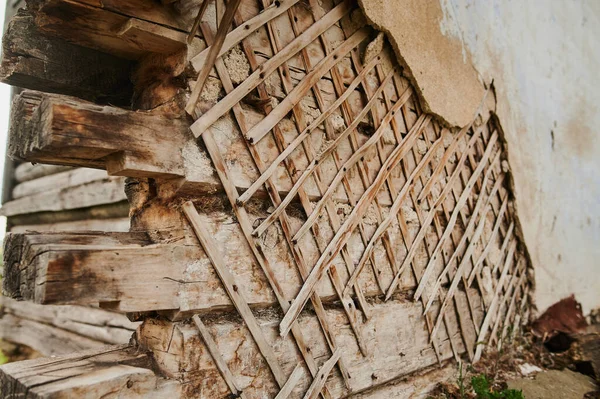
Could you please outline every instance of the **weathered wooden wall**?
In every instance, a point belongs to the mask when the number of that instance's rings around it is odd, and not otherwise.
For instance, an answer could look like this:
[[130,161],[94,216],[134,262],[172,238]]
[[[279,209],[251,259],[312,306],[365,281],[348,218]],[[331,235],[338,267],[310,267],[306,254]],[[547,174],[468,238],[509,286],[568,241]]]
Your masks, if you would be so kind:
[[[462,129],[448,129],[423,110],[405,74],[382,35],[368,27],[356,2],[281,0],[151,1],[30,0],[5,38],[11,45],[1,63],[2,78],[27,88],[14,100],[10,155],[28,162],[92,168],[61,171],[71,183],[65,188],[57,173],[36,184],[18,185],[15,209],[31,209],[42,187],[52,187],[65,202],[97,199],[90,186],[102,187],[109,198],[121,198],[106,187],[127,177],[124,194],[129,202],[129,232],[93,232],[19,233],[7,237],[4,294],[43,305],[99,305],[102,309],[127,312],[130,319],[142,321],[130,346],[61,358],[58,362],[37,361],[41,374],[31,373],[32,363],[1,368],[4,393],[32,392],[33,397],[82,393],[97,397],[111,392],[125,397],[172,395],[182,397],[325,397],[404,395],[409,391],[399,381],[455,359],[477,360],[486,344],[499,344],[527,317],[528,267],[511,198],[501,126],[493,114],[493,92],[484,98],[471,123]],[[39,384],[38,376],[50,376],[56,364],[68,371],[63,381],[50,378]],[[198,12],[203,19],[188,38]]]

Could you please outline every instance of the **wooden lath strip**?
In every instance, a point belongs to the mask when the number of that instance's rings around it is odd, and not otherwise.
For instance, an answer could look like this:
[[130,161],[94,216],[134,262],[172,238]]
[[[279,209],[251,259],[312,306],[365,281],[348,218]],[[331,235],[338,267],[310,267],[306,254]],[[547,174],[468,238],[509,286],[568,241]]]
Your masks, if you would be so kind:
[[252,128],[248,133],[246,137],[250,143],[256,143],[263,137],[291,111],[293,107],[297,105],[311,88],[328,72],[336,65],[355,47],[367,38],[369,34],[369,29],[363,28],[357,32],[339,46],[331,53],[322,59],[313,68],[291,92],[263,119]]
[[485,344],[485,341],[489,327],[495,312],[496,305],[500,299],[500,295],[510,266],[510,262],[513,258],[517,243],[514,239],[507,255],[507,261],[495,289],[494,295],[483,322],[477,340],[477,346],[473,363],[477,362],[480,358]]
[[[402,237],[403,243],[407,252],[412,244],[407,225],[402,212],[397,212],[397,218]],[[398,124],[397,118],[392,118],[392,130],[398,143],[402,138],[400,128]],[[410,131],[406,114],[408,106],[406,103],[401,109],[401,116],[406,132]],[[395,74],[393,85],[394,91],[399,98],[403,90],[401,83]],[[411,267],[416,283],[421,279],[421,271],[416,263],[412,261]],[[433,339],[432,347],[441,366],[441,357],[437,340]],[[406,160],[401,160],[401,169],[406,181],[410,180],[408,171],[406,167]],[[392,108],[392,103],[388,93],[384,92],[384,99],[387,111]],[[432,329],[432,323],[429,314],[425,314],[425,320],[428,333],[430,334]],[[395,263],[392,266],[392,274],[403,273],[398,271],[399,265]],[[377,70],[380,81],[384,75],[383,69],[379,64]],[[419,205],[415,200],[411,190],[410,197],[413,202],[415,209],[419,210]],[[458,357],[453,340],[450,338],[451,347],[456,358]],[[414,146],[411,151],[416,165],[418,165]],[[397,196],[392,185],[390,188],[393,194]],[[422,221],[422,217],[419,211],[418,214],[419,220]],[[447,336],[452,337],[449,331]],[[420,301],[424,304],[423,297]],[[421,174],[418,178],[422,179]]]
[[[464,321],[464,312],[458,311],[459,307],[458,299],[454,298],[454,302],[457,312],[459,328],[469,359],[473,359],[474,353],[473,345],[466,333],[466,324]],[[452,350],[458,362],[460,357],[452,336],[451,328],[452,324],[447,313],[444,316],[444,325],[451,344]],[[420,224],[425,218],[422,213],[421,207],[415,198],[414,192],[411,192],[411,196]],[[436,213],[433,220],[438,241],[443,233],[440,221]],[[429,241],[425,235],[425,244],[424,248],[429,259],[431,259],[431,250]],[[473,319],[474,313],[471,307],[471,300],[468,292],[466,292],[472,323],[476,325]],[[431,196],[426,196],[427,205],[432,206],[434,201]],[[417,152],[414,147],[412,152],[415,163],[417,162]],[[435,129],[435,124],[433,124],[434,128],[433,130],[437,137],[443,138],[442,132],[437,133]],[[446,258],[445,254],[442,252],[442,259],[445,264],[451,263]],[[449,148],[440,161],[440,163],[448,156],[448,152],[454,150]],[[422,295],[421,300],[424,306],[429,299]],[[426,144],[430,146],[430,141],[426,133],[424,136]],[[420,177],[421,188],[425,186],[422,174]],[[442,211],[446,212],[445,202],[441,202]],[[436,339],[431,340],[432,345],[437,345]],[[429,319],[430,314],[425,314],[426,319]],[[429,330],[431,336],[432,327]],[[417,282],[421,279],[416,279]]]
[[[354,309],[351,297],[342,295],[343,283],[335,268],[329,268],[328,273],[335,282],[334,287],[349,317],[351,316],[347,309]],[[337,209],[328,203],[325,208],[335,233],[340,227],[341,223],[337,214]],[[322,116],[327,112],[325,104],[317,81],[311,88]],[[367,320],[370,316],[368,311],[369,307],[358,284],[355,285],[355,291],[359,304]],[[307,128],[301,107],[295,106],[294,111],[294,120],[300,132]],[[291,81],[289,70],[282,70],[281,77],[286,93],[291,93],[293,85]],[[348,273],[352,273],[354,269],[354,264],[345,246],[341,251]],[[300,53],[306,70],[309,71],[314,69],[313,65],[307,50],[303,48]],[[320,194],[323,195],[327,188],[321,181],[319,168],[317,167],[314,174],[314,179]],[[296,23],[297,19],[294,10],[290,9],[288,14],[294,35],[298,36],[300,33]],[[302,206],[308,216],[313,212],[312,203],[304,198],[299,190]],[[315,156],[311,149],[310,141],[306,142],[302,141],[303,147],[308,160],[312,162]],[[355,205],[352,195],[352,191],[348,181],[345,177],[342,181],[351,206]],[[325,130],[328,138],[332,139],[336,136],[330,122],[325,118]],[[280,47],[278,36],[273,29],[269,29],[269,33],[275,46]],[[336,168],[340,169],[338,151],[334,148],[331,153]],[[366,237],[361,223],[359,228],[363,242],[366,242]],[[367,348],[359,341],[361,352],[366,355]],[[316,242],[321,254],[323,250],[321,243],[317,238]],[[316,239],[318,234],[315,225],[311,229]],[[335,65],[330,72],[334,77],[337,70]],[[343,101],[337,101],[333,104],[342,103]],[[376,56],[378,63],[381,57]],[[293,182],[295,177],[290,173]],[[328,55],[327,49],[324,55]]]
[[[295,196],[303,186],[303,184],[317,168],[320,162],[332,152],[334,151],[341,141],[348,137],[352,129],[356,128],[362,119],[368,112],[371,107],[376,103],[377,99],[374,97],[363,109],[351,124],[331,143],[312,160],[292,187],[280,205],[253,231],[253,235],[260,236],[269,227],[291,202]],[[392,79],[393,71],[388,75],[388,79]],[[379,89],[383,91],[384,85],[382,84]],[[409,92],[405,98],[410,96]]]
[[[336,347],[335,341],[330,330],[322,303],[317,294],[311,298],[319,321],[323,329],[323,332],[327,342],[333,352]],[[233,84],[230,79],[227,69],[221,59],[214,64],[226,92],[233,91]],[[233,108],[233,114],[243,134],[247,130],[244,115],[240,104],[236,104]],[[300,274],[304,279],[308,274],[308,270],[305,265],[300,254],[293,251],[294,258],[298,264]],[[304,357],[310,372],[314,376],[318,371],[315,362],[309,354],[301,352]],[[287,216],[283,213],[281,221],[283,231],[285,236],[289,243],[291,233]],[[259,169],[264,168],[257,149],[249,146],[249,151]],[[268,184],[273,188],[269,192],[274,202],[280,201],[279,195],[272,182],[268,180]],[[212,39],[212,33],[207,25],[201,25],[204,36],[209,43]],[[347,369],[340,360],[340,369],[345,381],[347,380]],[[324,397],[327,398],[331,396],[326,388],[323,393]],[[253,66],[255,60],[251,58],[251,63]]]
[[437,149],[444,141],[440,138],[428,152],[426,155],[412,172],[394,201],[389,211],[389,215],[382,221],[375,232],[372,236],[354,272],[347,283],[345,291],[347,291],[354,285],[363,269],[365,264],[374,248],[376,243],[396,217],[409,190],[413,188],[413,184],[412,183],[415,177],[421,174],[424,168],[431,160]]
[[[330,242],[312,270],[309,277],[306,281],[284,317],[280,325],[281,336],[285,336],[305,305],[308,298],[312,293],[323,272],[328,269],[337,254],[350,238],[354,230],[361,220],[373,199],[392,171],[405,154],[409,151],[425,123],[423,123],[419,126],[414,126],[412,131],[406,136],[404,142],[395,148],[379,171],[373,183],[368,188],[362,196],[344,223]],[[424,122],[428,122],[430,117],[426,117]]]
[[204,226],[199,214],[191,201],[187,201],[181,206],[184,212],[205,252],[213,265],[229,297],[248,328],[256,344],[267,363],[277,382],[281,387],[285,384],[286,378],[279,364],[271,345],[266,339],[247,302],[239,290],[239,286],[223,260],[218,248],[218,244]]
[[187,44],[191,44],[193,40],[196,35],[199,26],[203,16],[206,11],[208,7],[209,1],[207,0],[203,0],[197,15],[195,19],[192,27],[188,35],[187,40]]
[[[299,0],[280,0],[277,6],[275,3],[265,9],[257,15],[235,28],[227,35],[219,52],[217,57],[221,57],[247,37],[265,24],[283,13],[296,4]],[[211,45],[207,45],[209,46],[197,55],[193,57],[190,62],[195,71],[200,71],[204,66],[211,47]]]
[[[366,355],[367,349],[363,340],[356,309],[351,298],[343,298],[339,296],[362,353]],[[302,277],[306,278],[308,271],[298,250],[291,242],[289,235],[290,228],[280,219],[288,244],[300,268]],[[322,306],[314,306],[318,313],[322,313],[320,321],[332,352],[335,350],[335,344],[327,325]],[[290,74],[285,61],[280,68],[280,73],[285,89],[288,93],[292,91],[292,83],[289,79]],[[343,286],[340,278],[334,270],[329,270],[329,277],[338,296],[342,290]],[[299,107],[294,107],[295,121],[299,130],[305,129],[303,110]],[[270,37],[274,52],[278,52],[280,45],[278,38],[269,21],[267,28]],[[298,192],[303,208],[309,215],[313,206],[301,188]],[[281,152],[286,141],[276,125],[273,129],[276,144]],[[296,169],[292,162],[283,162],[293,182]],[[357,290],[357,297],[366,315],[367,304],[361,291]],[[349,386],[349,376],[345,367],[340,360],[340,369],[345,382]],[[302,144],[310,161],[313,151],[309,142]],[[344,248],[342,254],[347,266],[353,265],[348,253]],[[281,201],[278,193],[269,193],[276,207]],[[267,99],[268,95],[261,84],[259,90],[259,97]],[[337,214],[334,209],[327,209],[332,221],[336,221]],[[247,53],[252,68],[256,65],[252,52]],[[318,189],[323,193],[324,189],[319,178],[315,176]],[[259,157],[256,149],[250,145],[249,151],[256,154],[255,158]],[[313,305],[321,301],[317,295],[313,295]],[[272,108],[268,104],[264,110],[268,114]],[[321,245],[317,239],[317,245],[322,252]],[[270,191],[276,192],[274,185]],[[268,5],[266,1],[262,1],[264,5]],[[260,172],[265,168],[259,167]],[[283,218],[286,212],[282,212]],[[304,48],[301,53],[305,52]]]
[[503,201],[499,212],[497,217],[489,240],[484,250],[476,262],[474,267],[468,279],[468,287],[470,287],[472,283],[479,271],[479,267],[483,264],[483,261],[487,256],[491,248],[494,243],[500,226],[503,220],[506,211],[508,206],[508,194],[506,194]]
[[[451,177],[448,181],[445,188],[440,195],[430,210],[426,220],[421,226],[418,234],[405,258],[401,270],[405,268],[407,263],[411,262],[413,257],[416,252],[418,246],[424,238],[426,233],[438,207],[445,199],[451,186],[458,176],[464,166],[464,159],[469,151],[473,143],[478,138],[475,134],[470,141],[463,155],[457,165]],[[495,139],[489,142],[484,156],[480,162],[480,167],[478,167],[477,173],[474,173],[471,185],[465,188],[465,191],[470,191],[476,179],[483,169],[491,152]],[[386,294],[386,300],[389,299],[395,290],[401,275],[397,272]]]
[[199,137],[213,124],[261,83],[273,72],[286,61],[317,38],[321,34],[328,29],[345,15],[353,9],[348,2],[342,2],[331,11],[295,39],[283,49],[267,61],[260,65],[259,68],[230,93],[194,122],[191,129],[195,137]]
[[329,108],[322,113],[291,142],[268,167],[260,176],[239,198],[240,205],[246,204],[250,199],[273,174],[281,163],[309,136],[313,133],[315,129],[319,126],[351,95],[367,74],[380,60],[374,59],[363,71],[360,75],[355,78],[345,91],[342,96],[337,99]]
[[[511,319],[515,320],[516,320],[516,314],[514,319],[513,319],[512,315],[515,310],[516,312],[516,301],[519,294],[523,295],[525,291],[525,287],[522,285],[526,283],[525,278],[526,272],[522,272],[513,295],[510,302],[509,307],[507,311],[506,316],[503,320],[503,327],[501,335],[498,341],[498,350],[500,350],[506,337],[506,336],[511,325]],[[494,338],[493,334],[491,338]]]
[[291,394],[293,390],[297,385],[300,380],[304,374],[303,369],[299,363],[295,368],[285,384],[281,389],[275,398],[276,399],[287,399]]
[[[469,240],[469,244],[464,254],[455,274],[450,287],[439,310],[438,320],[432,332],[432,336],[436,333],[444,313],[448,305],[448,302],[452,299],[459,284],[463,279],[464,271],[468,263],[479,240],[481,234],[485,225],[485,220],[489,207],[489,200],[479,220],[478,226],[473,235]],[[430,308],[431,304],[434,300],[430,296],[430,301],[425,311],[427,312]],[[474,212],[471,220],[475,220],[477,216],[475,212]],[[434,287],[434,296],[438,292]],[[501,182],[500,178],[497,182]],[[481,193],[480,197],[484,195]]]
[[[251,235],[251,224],[246,210],[242,207],[237,206],[237,190],[229,175],[229,171],[220,153],[217,144],[210,130],[203,135],[206,148],[222,183],[227,196],[237,218],[245,238],[252,252],[255,259],[263,271],[284,313],[289,310],[290,305],[283,295],[281,287],[275,278],[273,271],[263,251],[262,246],[259,242],[254,242]],[[307,349],[302,333],[298,326],[295,322],[291,330],[297,345],[305,360],[309,368],[315,364],[312,356]]]
[[192,319],[199,331],[201,336],[205,343],[207,348],[213,359],[217,368],[233,395],[237,397],[243,394],[235,382],[234,377],[225,361],[222,357],[218,348],[208,329],[201,320],[198,315],[194,315]]
[[[480,220],[484,220],[487,213],[487,208],[493,196],[499,188],[503,180],[498,178],[491,193],[484,202],[485,192],[480,192],[473,211],[463,233],[461,239],[455,249],[451,258],[447,263],[445,268],[438,277],[432,291],[435,297],[444,277],[448,272],[454,260],[460,256],[463,247],[469,238],[469,245],[473,245],[473,240],[469,237],[475,226],[480,209],[484,210]],[[470,195],[470,191],[464,191],[458,200],[443,235],[440,239],[436,248],[439,248],[445,239],[452,233],[458,214],[466,202],[466,198]],[[501,151],[498,151],[495,158],[488,169],[484,176],[483,185],[485,187],[490,177],[492,169],[499,157]],[[421,295],[428,281],[424,277],[421,281],[415,293],[415,298]],[[431,274],[435,268],[431,259],[427,266]],[[432,300],[430,297],[430,301],[426,307],[425,312],[430,308]],[[463,254],[462,258],[465,258]]]
[[204,87],[207,79],[213,67],[223,43],[233,21],[234,16],[242,0],[231,0],[228,4],[220,26],[218,30],[212,46],[209,51],[205,65],[200,71],[187,104],[186,105],[186,112],[192,116],[196,116],[195,113],[197,103]]
[[[345,162],[342,168],[336,175],[332,181],[327,191],[316,204],[315,211],[305,222],[295,235],[293,239],[297,242],[308,230],[316,220],[318,213],[323,207],[325,203],[333,194],[336,190],[341,180],[352,167],[363,158],[365,152],[372,148],[382,137],[393,115],[401,105],[399,101],[388,114],[379,128],[363,145],[353,152],[352,156]],[[421,130],[430,120],[431,116],[422,115],[419,122],[414,129],[414,138]],[[406,141],[398,145],[405,146]],[[410,133],[407,137],[411,136]]]
[[316,375],[304,396],[304,399],[311,399],[315,398],[318,393],[322,388],[325,384],[330,373],[340,357],[341,353],[338,348],[333,354],[321,367],[318,374]]

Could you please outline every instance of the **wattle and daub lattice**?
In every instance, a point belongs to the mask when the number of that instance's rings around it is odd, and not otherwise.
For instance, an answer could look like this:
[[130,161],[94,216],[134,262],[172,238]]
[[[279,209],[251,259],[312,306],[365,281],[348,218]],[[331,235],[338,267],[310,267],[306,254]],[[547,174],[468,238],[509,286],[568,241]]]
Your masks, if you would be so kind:
[[[527,298],[526,259],[518,248],[513,211],[509,200],[507,170],[497,122],[482,110],[486,100],[470,125],[453,134],[422,110],[414,91],[384,40],[365,24],[355,3],[349,1],[327,6],[312,0],[307,4],[295,0],[263,1],[257,6],[249,1],[230,0],[216,32],[202,19],[207,7],[202,7],[196,23],[209,47],[194,62],[199,75],[186,110],[196,119],[191,129],[196,137],[202,137],[257,266],[262,269],[284,314],[279,326],[281,336],[292,334],[313,380],[305,396],[330,396],[325,381],[336,363],[346,383],[350,378],[317,290],[321,284],[330,284],[342,305],[361,352],[369,357],[362,326],[373,310],[364,285],[375,280],[378,300],[388,300],[409,290],[413,300],[421,302],[431,344],[439,358],[439,331],[448,328],[448,313],[458,311],[456,291],[465,292],[470,314],[459,314],[461,329],[474,328],[477,341],[463,334],[464,345],[471,360],[480,358],[484,341],[501,342],[519,316]],[[299,365],[290,376],[285,375],[239,288],[238,278],[228,270],[217,243],[200,221],[195,206],[189,201],[183,208],[199,240],[213,264],[229,296],[252,335],[284,396],[297,384],[304,366]],[[268,235],[281,236],[303,282],[294,299],[286,298],[277,277],[268,260]],[[309,301],[317,317],[332,357],[319,366],[305,343],[297,320]],[[242,393],[199,316],[193,317],[216,364],[233,394]],[[234,186],[230,168],[233,162],[245,163],[255,171],[252,185],[241,194]],[[249,65],[249,73],[234,83],[232,68],[223,61],[230,50],[243,53],[242,66]],[[202,97],[210,80],[218,79],[225,93],[215,102]],[[268,216],[259,218],[247,210],[257,201],[269,201]],[[222,119],[232,119],[237,125],[232,133],[216,127]],[[483,317],[472,310],[476,303],[484,309]],[[460,356],[448,332],[455,357]],[[239,11],[240,2],[245,9],[245,21]],[[257,7],[253,16],[246,17],[251,7]]]

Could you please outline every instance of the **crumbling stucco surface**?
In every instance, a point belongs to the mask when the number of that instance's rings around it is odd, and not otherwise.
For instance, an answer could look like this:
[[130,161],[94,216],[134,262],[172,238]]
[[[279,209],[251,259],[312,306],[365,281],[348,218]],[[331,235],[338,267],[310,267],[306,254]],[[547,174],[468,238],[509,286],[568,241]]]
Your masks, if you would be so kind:
[[586,312],[600,305],[600,137],[598,130],[600,123],[600,73],[600,47],[597,40],[600,35],[600,2],[593,0],[512,2],[507,0],[474,1],[470,0],[360,0],[369,21],[387,32],[400,57],[407,64],[431,111],[443,117],[450,125],[465,125],[479,103],[484,89],[482,83],[494,80],[498,114],[505,132],[514,180],[516,201],[525,240],[535,268],[537,304],[540,312],[559,299],[574,293]]

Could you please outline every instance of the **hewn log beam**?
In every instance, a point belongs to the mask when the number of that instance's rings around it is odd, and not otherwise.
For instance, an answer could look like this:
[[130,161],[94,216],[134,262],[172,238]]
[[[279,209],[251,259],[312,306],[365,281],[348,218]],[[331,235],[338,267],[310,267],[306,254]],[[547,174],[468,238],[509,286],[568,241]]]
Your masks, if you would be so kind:
[[[174,102],[151,111],[132,111],[110,106],[101,106],[71,97],[31,91],[26,91],[17,96],[13,104],[8,153],[12,157],[32,162],[46,163],[106,169],[110,175],[162,179],[178,179],[175,184],[180,195],[212,193],[223,190],[210,160],[203,147],[199,146],[189,130],[189,122]],[[230,166],[233,182],[238,189],[246,190],[257,177],[255,172],[247,163],[248,155],[241,138],[229,137],[236,133],[233,121],[226,117],[212,127],[217,131],[223,129],[227,134],[221,135],[219,144],[227,147],[230,151],[226,160]],[[291,183],[285,174],[275,174],[273,178],[283,197],[291,187]],[[320,198],[317,188],[311,184],[307,184],[306,191],[311,201]],[[333,196],[336,201],[348,202],[344,193],[337,193]],[[381,195],[382,204],[390,204],[389,196]],[[264,151],[276,152],[275,148],[266,146]],[[266,196],[266,192],[261,188],[259,196]]]
[[[50,35],[60,37],[75,44],[106,52],[126,59],[137,59],[148,53],[158,53],[169,54],[180,51],[186,53],[186,32],[183,28],[183,22],[178,22],[176,13],[157,2],[139,1],[105,2],[78,0],[29,0],[28,6],[36,16],[36,23],[41,30]],[[193,55],[205,47],[197,38],[191,45]],[[77,35],[72,34],[77,30]]]
[[[327,317],[336,333],[336,340],[342,348],[341,357],[348,366],[350,391],[346,389],[340,374],[335,369],[327,381],[327,386],[333,397],[343,397],[352,393],[379,386],[387,382],[436,364],[437,358],[428,340],[428,333],[425,322],[421,316],[422,308],[421,304],[400,300],[373,304],[373,317],[364,324],[366,341],[373,354],[366,358],[362,356],[342,308],[326,308]],[[145,322],[138,331],[138,341],[142,347],[152,351],[158,367],[166,375],[184,381],[186,386],[201,388],[204,394],[212,398],[222,398],[227,396],[229,389],[219,372],[197,328],[193,323],[164,321],[153,319]],[[215,337],[219,352],[247,398],[274,397],[278,389],[259,350],[253,343],[249,330],[241,326],[237,315],[213,317],[207,315],[202,319],[210,334]],[[298,363],[304,366],[291,337],[280,338],[276,321],[280,317],[268,312],[255,312],[263,334],[275,351],[285,375],[289,376]],[[332,356],[321,337],[317,317],[307,312],[299,321],[299,328],[305,334],[306,344],[321,365]],[[302,397],[313,380],[305,368],[292,397]],[[440,341],[441,359],[448,359],[453,356],[447,336]],[[459,329],[456,315],[451,315],[452,337],[458,342]],[[465,352],[461,343],[458,351]]]
[[0,368],[0,395],[4,398],[26,398],[31,399],[87,397],[92,398],[109,397],[132,398],[153,398],[180,397],[182,388],[178,382],[164,379],[155,375],[151,368],[151,358],[146,354],[131,346],[111,346],[100,349],[90,350],[67,356],[37,359],[7,364]]
[[26,11],[21,10],[10,22],[4,36],[2,62],[0,66],[0,79],[5,83],[19,87],[71,95],[90,100],[115,104],[127,104],[131,97],[133,88],[129,78],[132,65],[130,61],[69,43],[61,39],[41,34],[35,25],[33,16]]
[[[38,233],[10,234],[5,241],[5,260],[3,282],[4,295],[41,304],[99,304],[112,309],[127,312],[137,312],[157,310],[172,310],[172,317],[183,317],[193,312],[205,313],[233,307],[212,264],[202,249],[187,231],[169,231],[168,240],[151,239],[148,233],[106,233],[92,232],[70,233]],[[275,305],[274,293],[269,289],[265,276],[250,261],[250,250],[237,226],[230,217],[221,211],[208,215],[202,214],[202,219],[213,236],[226,246],[221,251],[224,262],[231,268],[231,272],[240,279],[239,288],[251,307],[266,307]],[[301,283],[285,242],[278,238],[279,232],[274,228],[267,241],[269,248],[266,254],[280,280],[285,297],[292,299]],[[330,284],[323,284],[318,291],[324,302],[333,302],[338,298]],[[379,291],[373,278],[369,276],[364,283],[366,297],[378,295]],[[307,244],[305,253],[313,257],[315,249]],[[301,220],[293,220],[297,226]]]

